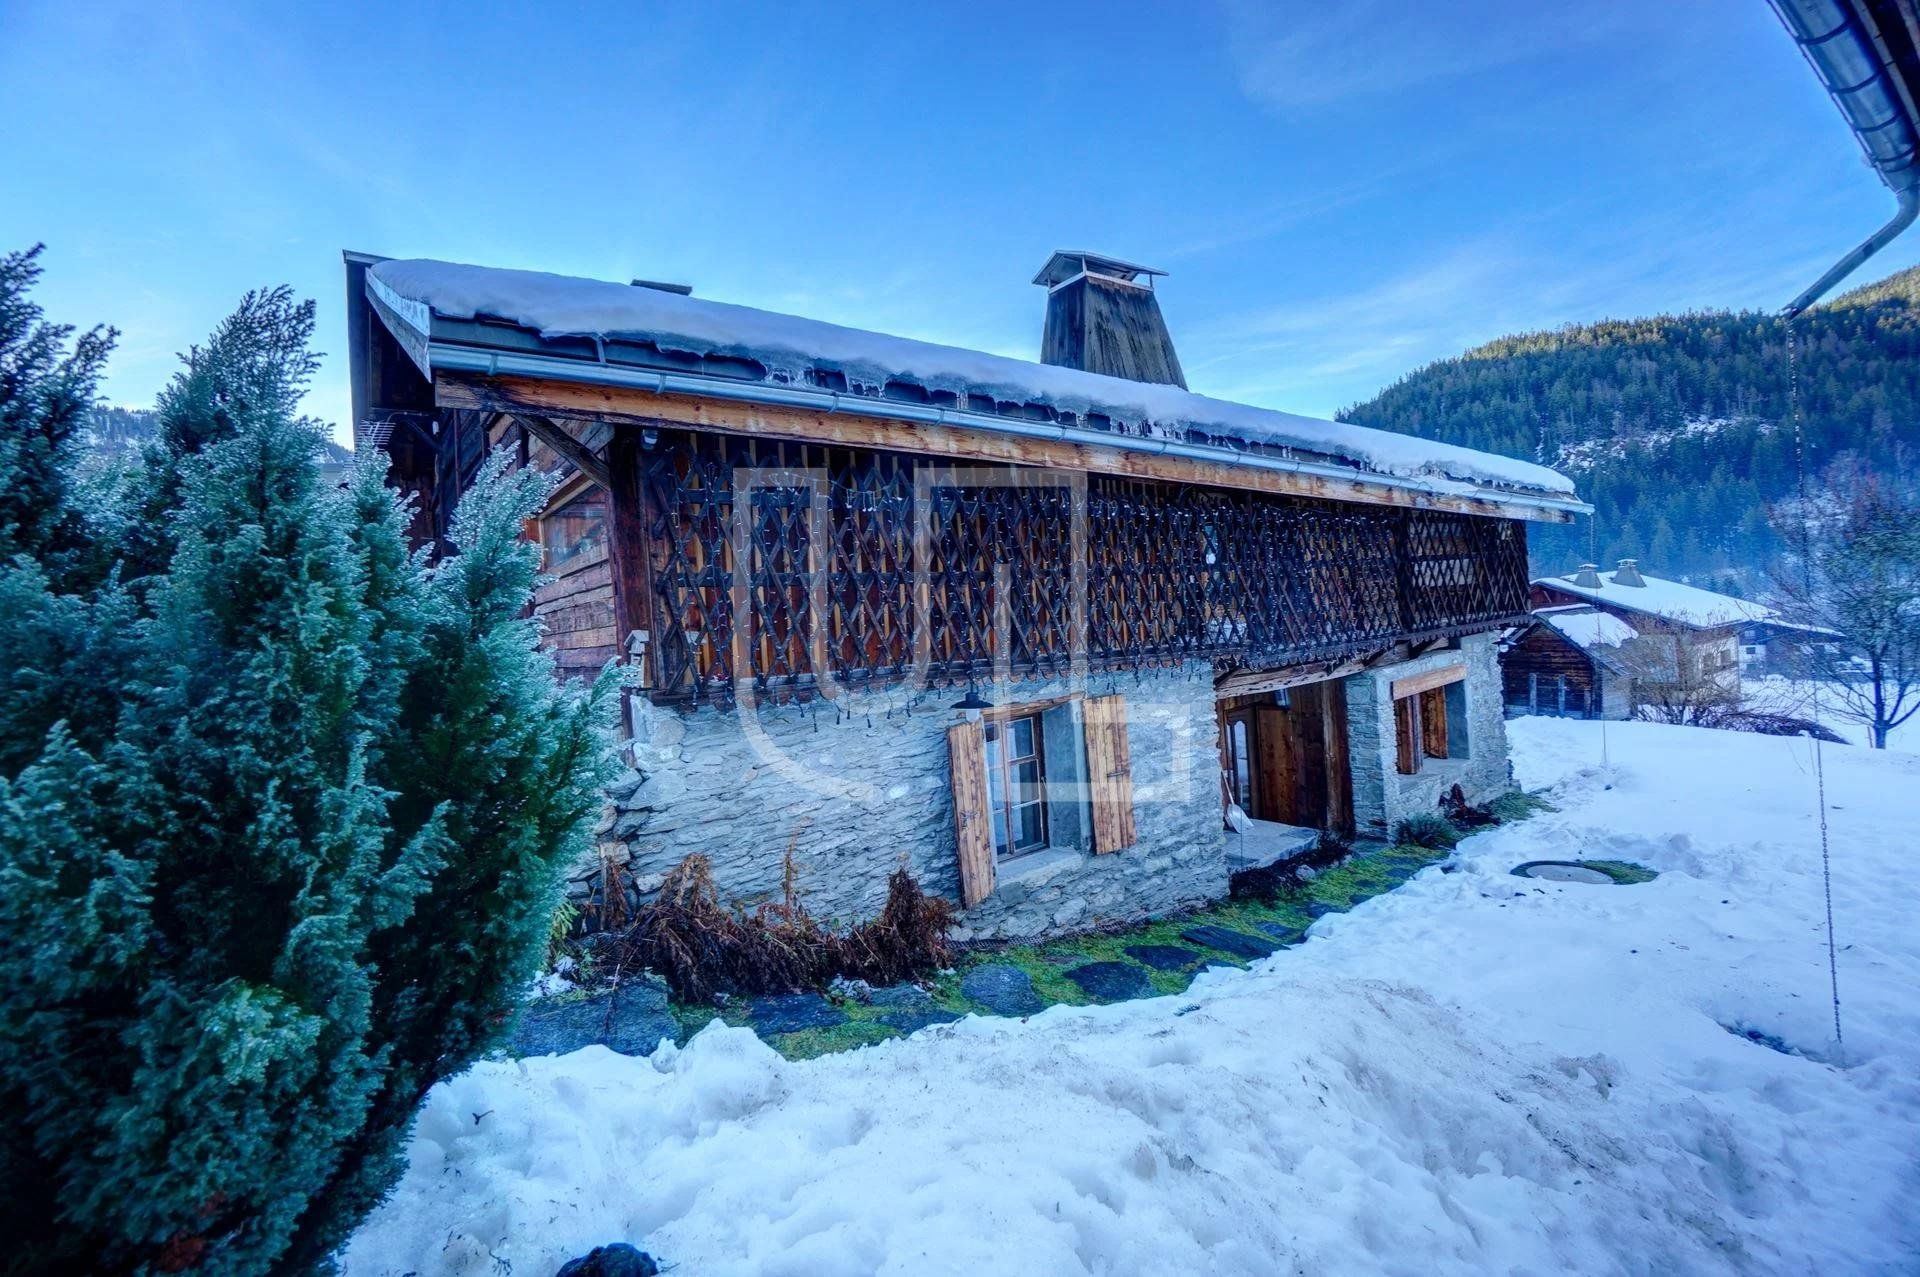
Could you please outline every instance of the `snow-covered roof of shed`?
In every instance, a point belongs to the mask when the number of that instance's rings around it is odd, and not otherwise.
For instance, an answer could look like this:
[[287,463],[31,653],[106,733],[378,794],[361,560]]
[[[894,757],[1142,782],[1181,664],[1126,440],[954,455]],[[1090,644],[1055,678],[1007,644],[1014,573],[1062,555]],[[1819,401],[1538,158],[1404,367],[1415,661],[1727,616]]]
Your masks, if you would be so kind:
[[1597,610],[1588,605],[1570,605],[1566,607],[1540,609],[1537,614],[1561,634],[1584,649],[1591,650],[1600,647],[1614,647],[1638,637],[1638,632],[1619,618]]
[[1746,622],[1773,621],[1779,614],[1764,605],[1642,573],[1645,585],[1633,586],[1617,583],[1617,573],[1603,575],[1598,588],[1575,584],[1573,575],[1536,578],[1536,583],[1612,606],[1695,627],[1713,627]]
[[824,372],[840,375],[852,393],[878,399],[889,384],[906,383],[926,392],[990,398],[998,405],[1037,405],[1073,418],[1103,417],[1115,424],[1115,445],[1125,447],[1128,435],[1217,443],[1245,451],[1277,449],[1348,464],[1360,471],[1417,481],[1434,491],[1495,499],[1504,491],[1572,504],[1576,499],[1570,479],[1537,464],[1402,434],[1215,399],[1167,385],[1142,383],[630,285],[536,272],[417,259],[380,261],[369,268],[369,282],[405,323],[426,334],[433,318],[502,321],[552,339],[574,337],[650,344],[664,354],[741,359],[762,366],[770,383],[807,385]]

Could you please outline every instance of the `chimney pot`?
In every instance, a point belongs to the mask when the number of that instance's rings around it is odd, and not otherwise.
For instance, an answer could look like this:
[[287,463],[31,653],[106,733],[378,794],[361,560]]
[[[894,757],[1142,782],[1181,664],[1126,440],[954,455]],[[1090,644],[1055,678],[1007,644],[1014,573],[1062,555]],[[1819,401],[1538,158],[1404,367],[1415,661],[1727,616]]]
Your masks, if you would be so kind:
[[1572,584],[1585,588],[1598,589],[1603,588],[1603,583],[1597,572],[1597,564],[1583,563],[1579,570],[1571,580]]
[[1647,584],[1637,568],[1637,560],[1630,558],[1620,559],[1612,579],[1616,584],[1631,587],[1643,587]]
[[1143,382],[1187,386],[1151,281],[1163,271],[1096,254],[1061,249],[1052,255],[1032,282],[1048,288],[1048,302],[1040,362]]

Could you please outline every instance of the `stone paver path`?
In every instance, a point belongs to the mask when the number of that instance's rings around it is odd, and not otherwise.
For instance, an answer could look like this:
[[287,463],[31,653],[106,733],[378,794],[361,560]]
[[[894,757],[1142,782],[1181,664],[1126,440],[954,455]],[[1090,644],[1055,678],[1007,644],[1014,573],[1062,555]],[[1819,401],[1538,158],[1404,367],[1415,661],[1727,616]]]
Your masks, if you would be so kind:
[[1021,1017],[1037,1013],[1046,1006],[1033,989],[1031,977],[1018,967],[996,964],[977,966],[966,973],[961,984],[961,994],[998,1015]]
[[847,1020],[847,1014],[816,992],[753,998],[748,1005],[748,1021],[762,1036],[838,1026]]
[[1101,961],[1076,967],[1066,972],[1066,976],[1090,996],[1101,1001],[1122,1001],[1147,996],[1152,990],[1145,968],[1131,962]]
[[1156,970],[1165,972],[1186,971],[1203,960],[1203,954],[1183,946],[1146,944],[1127,946],[1123,951],[1126,956]]
[[1201,925],[1184,930],[1180,936],[1189,942],[1251,960],[1266,957],[1282,946],[1275,940],[1216,925]]
[[879,1017],[876,1022],[906,1035],[911,1034],[931,1025],[950,1023],[965,1018],[960,1012],[939,1009],[929,1006],[902,1010]]
[[515,1028],[508,1050],[521,1057],[568,1053],[588,1045],[599,1044],[626,1055],[648,1055],[662,1040],[677,1041],[681,1027],[669,1009],[668,992],[663,982],[636,979],[612,989],[580,997],[546,999],[526,1009]]
[[[1408,847],[1374,847],[1320,872],[1293,894],[1267,901],[1232,899],[1183,918],[1156,921],[1118,934],[1076,936],[960,957],[958,973],[948,973],[929,987],[909,984],[873,989],[857,986],[843,999],[808,993],[734,1000],[719,1012],[730,1023],[749,1025],[784,1054],[796,1059],[872,1043],[979,1014],[1026,1018],[1058,1003],[1106,1003],[1179,992],[1198,970],[1258,960],[1303,940],[1315,919],[1344,910],[1398,885],[1446,855]],[[715,1014],[711,1008],[670,1007],[663,982],[631,980],[619,990],[538,1002],[527,1008],[510,1049],[522,1055],[570,1051],[593,1042],[636,1055],[651,1052],[661,1038],[682,1041]]]

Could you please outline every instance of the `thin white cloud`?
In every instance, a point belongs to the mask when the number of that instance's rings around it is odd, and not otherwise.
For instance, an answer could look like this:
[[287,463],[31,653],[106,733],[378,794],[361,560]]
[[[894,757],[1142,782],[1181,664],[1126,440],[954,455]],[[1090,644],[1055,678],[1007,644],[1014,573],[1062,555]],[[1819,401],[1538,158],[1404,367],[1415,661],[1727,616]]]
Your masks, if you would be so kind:
[[1554,4],[1518,5],[1479,0],[1455,3],[1354,0],[1336,5],[1264,4],[1254,0],[1231,0],[1227,7],[1229,44],[1243,90],[1254,99],[1284,111],[1318,107],[1352,97],[1384,93],[1424,83],[1493,70],[1583,43],[1619,28],[1622,18],[1606,5],[1595,9]]

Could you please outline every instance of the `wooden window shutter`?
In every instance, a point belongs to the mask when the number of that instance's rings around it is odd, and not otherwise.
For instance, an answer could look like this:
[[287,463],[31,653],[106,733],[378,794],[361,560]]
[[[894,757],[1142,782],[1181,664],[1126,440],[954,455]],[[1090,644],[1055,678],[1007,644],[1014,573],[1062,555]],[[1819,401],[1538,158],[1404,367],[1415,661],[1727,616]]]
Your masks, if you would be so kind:
[[949,728],[948,737],[959,875],[963,907],[970,908],[984,900],[995,889],[995,868],[983,730],[979,722],[961,722]]
[[1395,700],[1394,704],[1397,756],[1396,762],[1397,770],[1402,774],[1416,774],[1419,769],[1419,734],[1417,706],[1414,698],[1408,697]]
[[1449,756],[1446,688],[1440,687],[1420,693],[1420,715],[1423,753],[1430,758],[1445,758]]
[[1137,842],[1125,698],[1118,694],[1087,699],[1084,706],[1086,745],[1092,803],[1095,853],[1105,854],[1129,847]]

